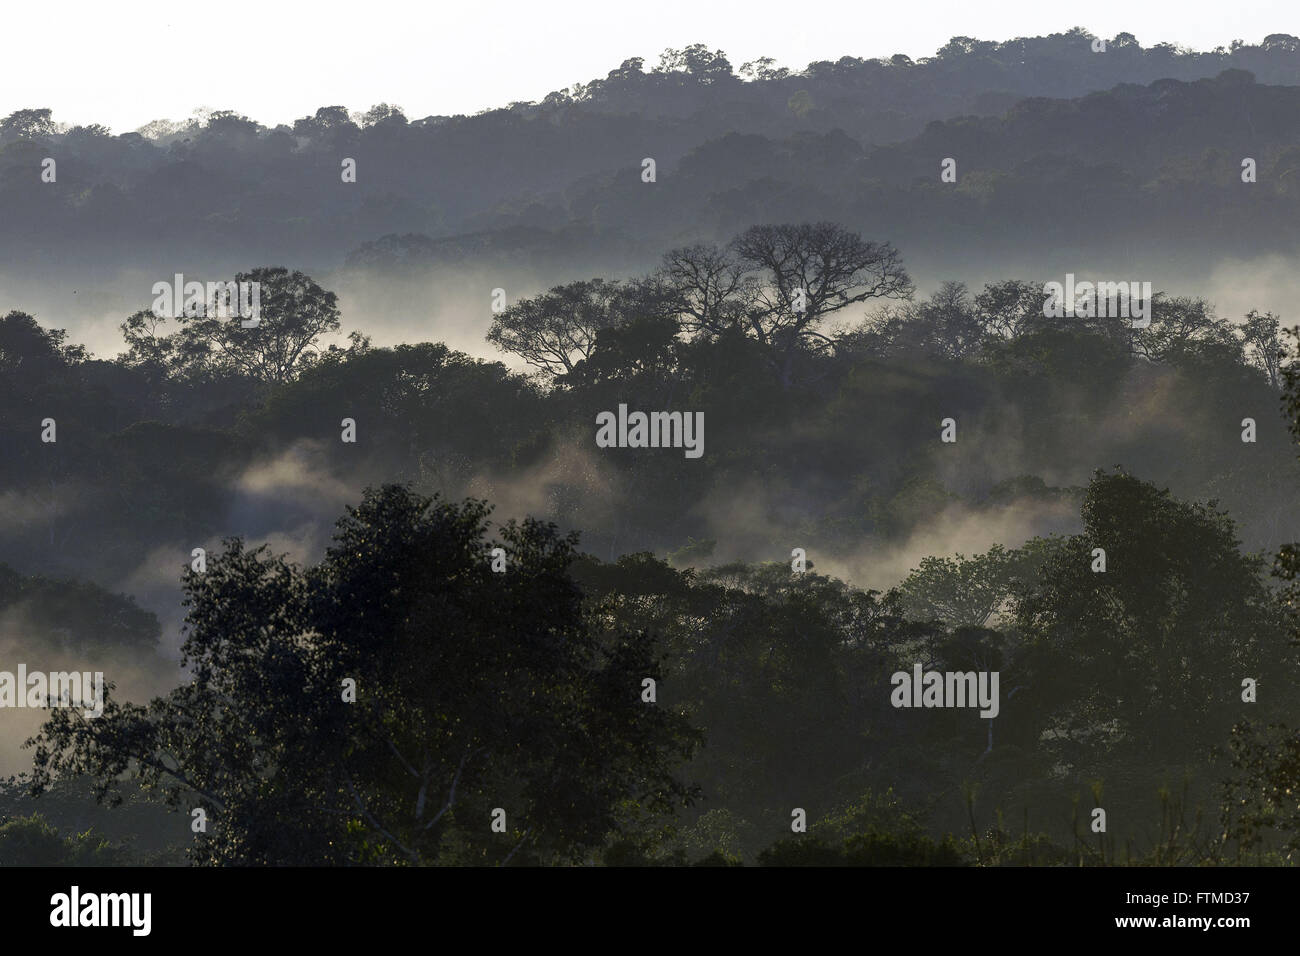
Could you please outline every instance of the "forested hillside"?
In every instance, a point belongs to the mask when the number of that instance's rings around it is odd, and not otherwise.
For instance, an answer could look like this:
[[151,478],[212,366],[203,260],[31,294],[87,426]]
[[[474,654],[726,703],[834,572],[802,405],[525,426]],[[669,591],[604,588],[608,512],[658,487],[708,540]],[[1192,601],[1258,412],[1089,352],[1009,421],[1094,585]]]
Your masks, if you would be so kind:
[[[336,105],[272,128],[225,110],[131,132],[64,126],[38,106],[0,122],[0,647],[34,669],[101,671],[110,684],[102,712],[13,703],[0,736],[0,864],[1023,865],[1290,863],[1300,842],[1296,771],[1300,498],[1300,377],[1292,280],[1300,183],[1300,40],[1284,33],[1203,53],[1076,31],[997,42],[956,37],[931,58],[739,65],[698,43],[546,97],[473,116],[410,118],[388,103],[354,116]],[[242,321],[189,302],[184,280],[258,290],[256,319]],[[972,676],[959,705],[922,694],[928,673]]]

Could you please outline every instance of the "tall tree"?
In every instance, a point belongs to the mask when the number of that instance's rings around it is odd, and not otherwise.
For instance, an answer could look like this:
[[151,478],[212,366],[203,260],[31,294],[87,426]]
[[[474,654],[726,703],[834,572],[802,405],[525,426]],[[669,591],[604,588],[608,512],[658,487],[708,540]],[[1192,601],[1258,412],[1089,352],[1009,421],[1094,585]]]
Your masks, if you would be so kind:
[[1211,504],[1188,504],[1131,475],[1098,473],[1086,490],[1082,509],[1083,533],[1065,538],[1050,552],[1038,578],[1016,603],[1015,620],[1036,663],[1034,687],[1028,691],[1047,715],[1055,745],[1082,760],[1099,745],[1171,759],[1193,745],[1226,731],[1239,711],[1242,679],[1263,673],[1295,674],[1295,654],[1287,652],[1278,608],[1263,579],[1261,559],[1240,552],[1233,522]]
[[[1300,732],[1296,725],[1295,705],[1286,719],[1261,726],[1255,721],[1243,721],[1234,726],[1230,740],[1234,772],[1225,783],[1221,811],[1225,842],[1234,841],[1239,852],[1277,844],[1288,863],[1300,856],[1300,804],[1295,795],[1300,792]],[[1288,618],[1293,647],[1300,644],[1300,545],[1294,543],[1283,546],[1275,557],[1273,574],[1283,585],[1279,601]],[[1293,439],[1300,446],[1300,365],[1292,361],[1281,368],[1284,407]],[[1291,329],[1292,344],[1279,359],[1293,349],[1298,332]],[[1267,319],[1272,326],[1273,316],[1258,317],[1252,311],[1251,318]]]
[[[209,303],[201,314],[194,316],[161,317],[148,310],[131,315],[121,327],[129,349],[125,357],[127,364],[166,369],[171,374],[188,377],[240,376],[271,386],[291,381],[320,358],[322,338],[340,329],[340,314],[335,293],[323,289],[306,274],[281,267],[265,267],[235,275],[235,283],[257,283],[260,312],[256,322],[234,314],[241,302],[238,297],[222,303]],[[366,341],[356,333],[351,335],[352,349],[363,348]],[[175,321],[180,329],[169,334],[163,330],[169,321]]]
[[0,140],[17,139],[33,139],[51,136],[56,132],[56,126],[52,119],[52,111],[48,108],[30,108],[17,110],[0,121]]
[[[664,811],[692,796],[673,768],[694,750],[696,735],[673,710],[642,702],[642,680],[663,677],[653,639],[643,633],[596,634],[582,613],[582,595],[568,575],[576,540],[534,520],[501,528],[501,542],[486,539],[488,506],[472,500],[455,506],[390,485],[370,493],[344,516],[322,563],[305,571],[233,538],[203,573],[188,572],[184,582],[188,612],[184,655],[192,680],[146,706],[109,702],[102,718],[86,720],[74,709],[55,710],[37,738],[33,781],[38,790],[66,772],[95,776],[97,796],[113,795],[124,773],[164,792],[173,806],[205,808],[210,827],[191,852],[199,862],[248,864],[463,863],[578,860],[638,814]],[[503,547],[508,569],[492,571],[490,548]],[[503,833],[491,828],[497,810],[504,811]]]
[[659,274],[672,293],[674,303],[683,331],[718,336],[731,329],[744,327],[747,307],[753,300],[756,283],[731,248],[702,243],[676,248],[665,255]]
[[266,267],[236,275],[235,283],[257,283],[260,289],[260,315],[256,324],[246,325],[242,318],[232,319],[209,314],[188,324],[182,333],[184,341],[205,344],[213,363],[267,384],[281,384],[294,378],[318,359],[321,337],[340,330],[340,314],[335,293],[325,290],[304,273],[280,267]]
[[751,332],[770,350],[784,386],[791,386],[795,359],[801,350],[819,351],[834,344],[834,339],[820,329],[824,319],[848,306],[877,298],[900,298],[910,295],[913,287],[897,251],[889,244],[864,240],[861,236],[833,223],[753,226],[735,239],[732,245],[744,266],[759,274],[760,284],[747,318]]
[[926,556],[898,588],[908,615],[922,621],[937,619],[951,626],[983,627],[1006,608],[1016,584],[1029,578],[1042,559],[1042,548],[1014,549],[1008,550],[1001,545],[994,545],[986,552],[968,558],[959,553],[952,558]]
[[597,335],[601,330],[618,326],[624,320],[620,283],[597,278],[557,286],[540,295],[524,299],[508,307],[494,318],[486,339],[503,351],[518,355],[529,365],[550,376],[572,372],[577,363],[590,357],[595,346]]
[[1250,361],[1263,371],[1271,386],[1276,389],[1281,388],[1283,365],[1287,356],[1283,342],[1279,318],[1271,312],[1262,314],[1252,309],[1239,329],[1243,346]]

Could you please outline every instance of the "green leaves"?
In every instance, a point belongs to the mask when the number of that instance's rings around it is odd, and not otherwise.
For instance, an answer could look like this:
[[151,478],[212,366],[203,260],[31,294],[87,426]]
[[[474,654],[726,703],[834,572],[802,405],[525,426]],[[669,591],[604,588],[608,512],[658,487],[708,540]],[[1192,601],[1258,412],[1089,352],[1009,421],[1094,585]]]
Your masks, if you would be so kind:
[[[185,575],[187,639],[182,650],[193,679],[145,708],[109,703],[102,718],[86,722],[70,711],[55,711],[35,742],[37,787],[66,771],[92,774],[105,797],[123,772],[163,791],[175,807],[203,806],[212,822],[191,851],[198,862],[248,864],[401,862],[411,864],[576,858],[620,828],[629,799],[658,812],[690,798],[691,790],[673,776],[673,765],[690,755],[697,741],[684,719],[639,700],[642,677],[662,678],[654,641],[643,633],[593,634],[585,620],[579,591],[568,575],[577,539],[532,520],[498,529],[511,562],[505,575],[489,570],[488,505],[471,499],[457,506],[392,485],[371,491],[339,521],[334,543],[319,564],[305,570],[232,538],[205,571]],[[514,836],[489,831],[489,812],[506,807]],[[340,693],[345,678],[355,682],[355,703]]]
[[[1295,661],[1287,652],[1276,604],[1264,583],[1260,559],[1239,552],[1233,522],[1211,505],[1188,504],[1131,475],[1098,473],[1087,489],[1082,509],[1083,533],[1062,540],[1016,606],[1015,623],[1039,658],[1035,695],[1049,709],[1050,721],[1066,721],[1076,728],[1067,734],[1081,740],[1105,724],[1108,735],[1144,753],[1179,754],[1226,730],[1238,713],[1240,679],[1262,673],[1290,673]],[[1106,572],[1092,571],[1095,547],[1106,550]]]

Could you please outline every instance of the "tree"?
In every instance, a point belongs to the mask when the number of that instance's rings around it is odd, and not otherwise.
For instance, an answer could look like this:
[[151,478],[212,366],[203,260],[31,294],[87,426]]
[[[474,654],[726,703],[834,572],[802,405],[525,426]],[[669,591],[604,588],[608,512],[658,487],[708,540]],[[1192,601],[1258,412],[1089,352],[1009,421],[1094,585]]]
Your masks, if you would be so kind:
[[1043,323],[1043,305],[1048,296],[1041,285],[1018,280],[1006,280],[1001,282],[987,284],[982,292],[975,296],[975,306],[986,335],[1007,339],[1013,338]]
[[[1227,730],[1239,710],[1241,679],[1267,671],[1280,679],[1295,672],[1295,654],[1287,651],[1276,602],[1263,581],[1261,559],[1240,552],[1232,520],[1210,504],[1188,504],[1126,473],[1098,473],[1087,488],[1082,509],[1083,533],[1065,538],[1047,557],[1039,576],[1017,601],[1014,619],[1029,648],[1035,672],[1032,693],[1058,746],[1082,761],[1101,743],[1171,760]],[[1105,571],[1095,570],[1097,547],[1105,550]]]
[[1272,387],[1276,389],[1281,388],[1283,364],[1286,353],[1281,337],[1280,322],[1277,316],[1270,312],[1261,315],[1257,310],[1252,310],[1239,330],[1243,346],[1250,360],[1263,371]]
[[293,131],[296,136],[313,139],[323,148],[338,146],[355,141],[360,129],[343,106],[320,107],[313,116],[301,118],[294,122]]
[[619,326],[600,330],[590,357],[578,363],[573,372],[562,377],[562,383],[568,387],[587,388],[605,382],[617,383],[620,395],[633,400],[640,406],[649,402],[651,407],[671,407],[674,388],[681,378],[680,363],[682,344],[678,339],[678,327],[672,319],[651,317],[632,321]]
[[406,118],[402,109],[398,106],[385,103],[381,103],[374,106],[362,116],[362,126],[366,128],[386,123],[394,123],[400,125],[406,125]]
[[667,73],[684,72],[708,82],[732,77],[732,68],[723,51],[709,51],[704,44],[694,43],[681,50],[667,48],[660,57],[660,62],[653,72],[658,73]]
[[[74,709],[55,710],[35,741],[34,786],[42,789],[61,773],[86,772],[96,778],[96,796],[113,799],[122,774],[164,791],[171,805],[206,809],[209,832],[192,850],[198,862],[236,864],[474,863],[578,860],[639,814],[664,811],[693,796],[672,770],[698,744],[693,730],[669,708],[647,706],[640,698],[643,678],[663,678],[653,639],[643,633],[596,634],[582,613],[582,594],[567,575],[577,539],[531,520],[501,528],[501,542],[486,540],[488,506],[471,499],[458,506],[390,485],[371,492],[344,516],[322,563],[305,571],[232,538],[201,574],[187,572],[185,659],[192,681],[145,706],[109,702],[101,719],[86,720]],[[507,573],[491,571],[489,549],[505,548]],[[505,835],[489,828],[495,808],[505,809]],[[344,700],[351,680],[356,703]]]
[[42,328],[32,315],[17,311],[12,311],[0,319],[0,365],[8,374],[37,376],[48,374],[51,369],[84,361],[89,357],[83,346],[65,344],[67,330]]
[[776,61],[772,58],[764,56],[742,65],[739,70],[739,75],[750,81],[769,82],[782,79],[789,75],[789,69],[775,66]]
[[528,364],[551,376],[572,372],[578,362],[590,358],[599,332],[604,329],[618,327],[626,318],[628,299],[619,281],[596,278],[555,287],[540,295],[519,301],[494,317],[487,339],[503,351],[519,355]]
[[[341,323],[336,294],[323,289],[306,274],[281,267],[265,267],[235,275],[235,283],[257,283],[261,310],[256,323],[245,326],[243,317],[224,317],[210,308],[198,317],[175,316],[180,330],[168,335],[162,331],[168,320],[148,311],[135,313],[120,326],[129,349],[124,358],[126,364],[165,368],[169,374],[188,377],[243,376],[266,385],[279,385],[294,379],[319,359],[321,337],[339,330]],[[366,341],[355,332],[351,337],[353,349],[362,349]]]
[[[1279,720],[1261,727],[1249,720],[1234,726],[1230,740],[1235,775],[1225,782],[1221,812],[1226,836],[1236,841],[1239,850],[1263,847],[1268,836],[1276,836],[1287,863],[1300,854],[1300,804],[1295,797],[1300,790],[1300,731],[1295,730],[1295,715],[1290,714],[1291,724]],[[1285,610],[1294,645],[1300,643],[1300,545],[1293,543],[1280,548],[1274,562],[1273,574],[1283,585],[1279,598]],[[1300,445],[1300,364],[1288,363],[1281,369],[1284,405],[1292,438]],[[1251,319],[1273,319],[1251,312]]]
[[34,139],[53,135],[56,131],[51,109],[43,108],[40,109],[19,109],[0,121],[0,139]]
[[0,612],[22,609],[25,625],[37,637],[83,656],[119,648],[127,650],[142,658],[156,647],[161,632],[155,614],[139,607],[131,597],[114,594],[87,582],[22,575],[4,563],[0,563]]
[[759,282],[753,304],[748,307],[747,321],[751,332],[771,353],[785,388],[791,385],[795,356],[803,349],[819,350],[834,344],[834,339],[818,329],[826,317],[853,304],[876,298],[900,298],[911,294],[912,284],[902,266],[899,254],[890,244],[863,240],[859,235],[830,222],[809,224],[754,226],[733,240],[733,249],[746,268],[759,274]]
[[674,249],[665,255],[658,275],[670,291],[683,331],[717,336],[731,329],[744,328],[747,308],[754,300],[756,281],[746,274],[746,268],[731,248],[702,243]]
[[1151,321],[1149,327],[1133,332],[1133,351],[1157,363],[1176,364],[1208,358],[1219,358],[1227,362],[1240,363],[1242,347],[1230,323],[1216,317],[1210,307],[1202,300],[1183,297],[1170,297],[1158,292],[1151,303]]
[[[118,361],[127,366],[140,369],[151,374],[156,383],[171,377],[180,377],[201,367],[202,361],[189,361],[179,352],[180,338],[176,335],[169,335],[163,330],[169,320],[149,310],[141,310],[129,316],[119,328],[128,347],[127,351],[118,357]],[[208,349],[202,349],[202,358],[206,358]]]
[[975,355],[985,341],[986,333],[979,313],[972,305],[965,284],[947,280],[923,303],[908,303],[894,309],[886,308],[876,320],[868,325],[866,336],[891,353],[910,352],[936,356],[957,361]]
[[1007,550],[1001,545],[994,545],[987,552],[967,558],[960,553],[951,558],[925,557],[898,588],[908,615],[922,621],[937,619],[950,626],[966,626],[983,627],[1002,610],[1011,598],[1015,584],[1026,579],[1039,558],[1033,551]]
[[[587,559],[574,568],[597,618],[611,628],[655,631],[671,654],[673,680],[659,698],[681,701],[707,735],[708,745],[690,769],[711,801],[733,813],[743,831],[750,820],[760,827],[789,824],[788,810],[778,810],[788,799],[826,806],[861,791],[845,790],[846,780],[859,781],[864,760],[879,767],[886,748],[906,754],[916,741],[911,727],[899,723],[886,695],[876,692],[898,668],[893,647],[923,630],[902,620],[896,595],[861,590],[810,570],[795,574],[786,562],[760,565],[730,564],[704,571],[676,571],[650,554],[626,555],[610,565]],[[889,727],[887,736],[864,729]],[[764,844],[749,844],[754,853]]]
[[127,862],[124,850],[97,836],[89,830],[71,837],[65,837],[38,813],[30,816],[4,820],[0,825],[0,866],[104,866],[123,865]]
[[1292,35],[1278,33],[1266,36],[1262,42],[1261,48],[1266,51],[1281,51],[1289,53],[1300,52],[1300,39]]

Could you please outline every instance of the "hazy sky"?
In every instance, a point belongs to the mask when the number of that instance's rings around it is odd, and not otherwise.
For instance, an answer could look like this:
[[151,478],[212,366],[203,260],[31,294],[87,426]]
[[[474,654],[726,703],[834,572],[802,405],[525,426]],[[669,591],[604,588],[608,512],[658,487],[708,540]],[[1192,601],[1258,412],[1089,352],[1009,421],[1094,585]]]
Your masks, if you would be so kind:
[[535,100],[556,89],[603,76],[627,57],[642,56],[650,68],[664,48],[699,42],[726,52],[734,66],[766,54],[790,68],[844,56],[931,55],[953,35],[997,40],[1062,31],[1077,25],[1106,38],[1127,30],[1146,46],[1166,41],[1203,49],[1280,32],[1300,35],[1300,5],[1294,0],[1151,2],[1108,0],[1066,4],[1040,0],[877,2],[869,0],[642,0],[599,0],[424,2],[417,0],[278,2],[257,0],[104,3],[67,0],[58,4],[9,3],[0,18],[0,117],[23,107],[51,107],[61,123],[102,123],[121,133],[158,118],[185,119],[198,107],[236,110],[269,125],[308,115],[324,104],[364,110],[379,102],[396,103],[411,119],[433,114],[469,113],[517,100]]

